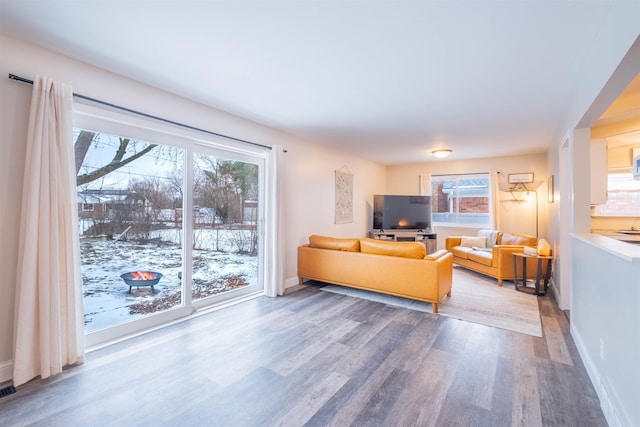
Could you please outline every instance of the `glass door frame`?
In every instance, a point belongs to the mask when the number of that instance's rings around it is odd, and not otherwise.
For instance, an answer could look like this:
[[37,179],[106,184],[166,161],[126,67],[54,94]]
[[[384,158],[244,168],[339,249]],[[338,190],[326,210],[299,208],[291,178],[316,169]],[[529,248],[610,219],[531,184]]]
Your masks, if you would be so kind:
[[[264,231],[266,179],[265,156],[258,156],[244,152],[239,152],[235,150],[229,150],[207,144],[196,143],[191,154],[191,166],[195,154],[202,154],[226,160],[231,160],[258,165],[259,190],[258,194],[257,233],[258,240],[257,245],[258,254],[257,277],[256,284],[214,295],[198,300],[191,300],[191,292],[188,292],[191,306],[198,310],[216,304],[258,293],[264,292]],[[189,208],[193,210],[193,167],[190,168],[191,178],[189,191],[190,197]],[[190,237],[189,248],[193,246],[193,232],[192,221],[184,221],[185,223],[189,222],[189,231],[184,232]],[[184,271],[185,277],[185,282],[192,283],[191,268]],[[192,250],[189,259],[192,266]]]
[[[166,124],[118,112],[96,107],[76,101],[74,105],[74,127],[130,137],[150,142],[179,148],[184,150],[182,249],[182,303],[169,309],[143,317],[85,334],[85,348],[95,348],[161,327],[174,321],[183,319],[198,311],[235,299],[242,299],[252,294],[264,293],[265,245],[264,241],[265,229],[266,160],[267,156],[266,149],[246,146],[239,143]],[[193,211],[193,161],[195,152],[206,154],[213,154],[223,158],[257,164],[259,168],[259,192],[257,225],[258,229],[258,268],[256,285],[193,301],[191,296],[192,286],[192,262],[193,228],[192,221],[187,221],[184,213]]]

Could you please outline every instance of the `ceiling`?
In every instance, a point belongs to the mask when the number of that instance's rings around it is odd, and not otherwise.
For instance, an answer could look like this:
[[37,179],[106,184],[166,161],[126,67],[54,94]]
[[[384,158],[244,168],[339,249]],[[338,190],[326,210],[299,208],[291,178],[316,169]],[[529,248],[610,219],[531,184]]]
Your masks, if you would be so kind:
[[[588,64],[588,57],[613,2],[605,1],[573,2],[549,1],[307,1],[123,1],[0,0],[0,31],[136,80],[312,141],[344,150],[383,164],[431,161],[433,148],[453,148],[451,159],[461,159],[545,152],[565,113],[572,105],[576,73]],[[106,100],[126,106],[126,100]]]
[[606,139],[608,147],[616,147],[627,146],[640,147],[640,74],[638,74],[594,124],[591,129],[592,138],[597,139],[601,138]]

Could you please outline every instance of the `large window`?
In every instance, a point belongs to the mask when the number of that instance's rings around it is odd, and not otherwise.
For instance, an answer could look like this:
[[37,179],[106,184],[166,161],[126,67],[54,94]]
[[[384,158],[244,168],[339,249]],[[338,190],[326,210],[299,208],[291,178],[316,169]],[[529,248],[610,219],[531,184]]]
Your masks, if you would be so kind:
[[594,215],[599,216],[630,216],[637,217],[640,210],[640,180],[634,180],[633,175],[630,171],[626,173],[608,173],[608,180],[607,203],[596,206],[594,211]]
[[491,181],[488,172],[479,174],[449,175],[435,175],[431,177],[432,215],[434,225],[449,226],[480,227],[490,227],[492,222]]
[[[74,146],[78,164],[77,193],[85,317],[85,331],[92,332],[182,305],[180,277],[182,270],[182,240],[181,225],[176,219],[176,213],[182,208],[183,166],[185,153],[183,149],[99,132],[76,129]],[[94,209],[84,209],[90,202]]]
[[262,148],[246,148],[218,140],[205,140],[201,136],[127,119],[126,123],[101,117],[78,113],[74,138],[77,176],[77,199],[87,345],[94,345],[155,326],[190,314],[205,306],[263,291],[263,264],[264,185],[266,150]]

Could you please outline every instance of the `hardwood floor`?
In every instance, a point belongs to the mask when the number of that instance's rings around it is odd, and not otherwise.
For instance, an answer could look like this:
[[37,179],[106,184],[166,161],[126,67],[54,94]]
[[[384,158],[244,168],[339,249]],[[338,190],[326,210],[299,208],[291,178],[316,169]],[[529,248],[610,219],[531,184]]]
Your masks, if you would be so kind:
[[544,337],[535,337],[322,291],[311,287],[277,298],[261,297],[86,354],[85,363],[49,380],[32,382],[19,388],[16,393],[0,399],[0,425],[103,426],[172,425],[247,426],[606,426],[599,402],[569,334],[567,320],[550,296],[539,298]]

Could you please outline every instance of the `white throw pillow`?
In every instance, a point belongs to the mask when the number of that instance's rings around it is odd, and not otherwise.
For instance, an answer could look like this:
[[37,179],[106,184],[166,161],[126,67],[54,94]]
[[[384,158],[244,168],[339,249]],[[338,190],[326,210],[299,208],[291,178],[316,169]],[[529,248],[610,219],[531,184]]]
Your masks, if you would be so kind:
[[487,246],[485,247],[491,248],[496,244],[498,233],[499,235],[499,230],[494,230],[482,229],[477,231],[477,236],[481,237],[485,237],[487,240]]
[[486,248],[487,246],[487,241],[486,237],[480,237],[476,236],[472,237],[468,236],[462,236],[461,239],[461,246],[466,247],[471,247]]

